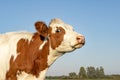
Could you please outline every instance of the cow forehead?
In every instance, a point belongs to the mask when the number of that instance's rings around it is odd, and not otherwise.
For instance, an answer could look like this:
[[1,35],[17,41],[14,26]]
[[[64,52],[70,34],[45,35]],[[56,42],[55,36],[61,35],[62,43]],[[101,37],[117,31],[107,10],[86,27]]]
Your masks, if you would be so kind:
[[73,31],[73,27],[70,25],[65,23],[61,20],[57,18],[53,19],[52,19],[49,25],[52,29],[52,32],[55,33],[55,32],[57,28],[57,27],[61,27],[65,30]]

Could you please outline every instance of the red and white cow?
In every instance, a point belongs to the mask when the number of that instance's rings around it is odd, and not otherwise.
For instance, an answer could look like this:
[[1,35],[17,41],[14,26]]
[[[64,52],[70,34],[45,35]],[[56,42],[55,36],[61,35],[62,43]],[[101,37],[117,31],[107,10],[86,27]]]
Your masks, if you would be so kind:
[[38,32],[33,33],[25,32],[10,32],[5,34],[1,34],[0,37],[0,80],[44,80],[46,72],[48,69],[56,59],[62,55],[67,52],[70,52],[74,50],[83,46],[85,42],[85,39],[83,35],[76,33],[70,25],[66,24],[62,21],[59,19],[52,19],[48,27],[44,22],[40,21],[35,23],[35,27],[37,31]]

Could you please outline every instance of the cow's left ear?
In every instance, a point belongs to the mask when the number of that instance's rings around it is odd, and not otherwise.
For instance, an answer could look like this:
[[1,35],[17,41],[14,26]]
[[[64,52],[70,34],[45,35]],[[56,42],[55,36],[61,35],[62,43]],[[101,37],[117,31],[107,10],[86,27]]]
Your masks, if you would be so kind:
[[48,29],[47,25],[43,22],[41,21],[39,21],[35,23],[35,28],[40,35],[44,37],[47,37],[48,35]]

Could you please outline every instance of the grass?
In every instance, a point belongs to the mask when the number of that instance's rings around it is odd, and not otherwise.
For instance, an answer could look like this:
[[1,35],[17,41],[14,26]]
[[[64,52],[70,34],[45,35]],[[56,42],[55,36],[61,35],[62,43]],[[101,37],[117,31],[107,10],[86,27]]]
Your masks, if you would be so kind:
[[120,80],[120,79],[45,79],[48,80]]

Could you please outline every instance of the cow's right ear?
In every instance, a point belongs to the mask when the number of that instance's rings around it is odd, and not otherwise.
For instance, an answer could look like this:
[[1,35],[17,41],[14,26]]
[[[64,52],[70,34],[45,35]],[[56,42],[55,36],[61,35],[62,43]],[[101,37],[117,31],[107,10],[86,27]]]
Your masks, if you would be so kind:
[[39,21],[35,23],[35,28],[40,35],[44,37],[47,37],[48,35],[48,29],[47,25],[43,22],[41,21]]

